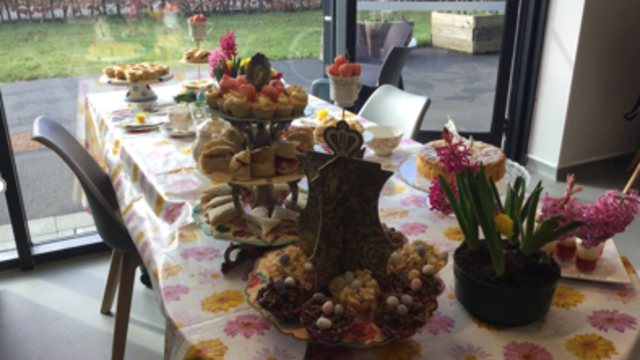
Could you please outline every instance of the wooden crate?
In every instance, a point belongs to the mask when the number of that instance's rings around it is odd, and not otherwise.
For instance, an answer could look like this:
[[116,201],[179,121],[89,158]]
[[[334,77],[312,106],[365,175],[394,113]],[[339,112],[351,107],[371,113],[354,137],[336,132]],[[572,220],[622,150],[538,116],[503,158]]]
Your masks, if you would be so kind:
[[496,52],[500,51],[502,36],[504,19],[504,15],[480,16],[452,14],[437,12],[432,12],[432,17],[431,24],[432,28],[431,41],[432,46],[454,50],[474,54]]

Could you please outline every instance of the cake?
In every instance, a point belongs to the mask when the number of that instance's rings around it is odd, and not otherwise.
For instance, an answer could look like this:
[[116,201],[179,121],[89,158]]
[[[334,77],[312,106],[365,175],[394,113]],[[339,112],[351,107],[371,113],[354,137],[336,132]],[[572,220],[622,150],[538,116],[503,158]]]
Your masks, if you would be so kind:
[[343,275],[337,277],[332,280],[329,285],[329,289],[335,299],[342,302],[360,312],[367,311],[373,304],[380,291],[378,283],[371,275],[371,270],[358,270],[354,272],[348,271]]
[[425,326],[428,320],[437,308],[437,303],[435,299],[424,303],[415,299],[407,294],[387,293],[381,295],[378,300],[378,305],[374,312],[374,322],[386,336],[395,339],[405,339],[414,335],[417,331]]
[[[487,177],[491,177],[496,182],[500,181],[504,176],[506,171],[505,164],[506,158],[502,150],[492,145],[483,142],[475,141],[471,150],[473,162],[483,163]],[[418,173],[429,180],[437,179],[438,175],[443,175],[446,179],[450,176],[443,170],[443,165],[440,161],[436,151],[436,147],[446,146],[445,140],[436,140],[423,145],[418,151],[417,166]]]
[[333,344],[339,342],[344,338],[355,321],[356,317],[356,311],[342,303],[333,301],[327,298],[321,293],[315,293],[312,298],[303,305],[301,311],[301,321],[312,339],[321,341],[327,344]]
[[301,305],[306,301],[307,297],[306,293],[300,286],[299,282],[291,277],[285,279],[279,278],[269,280],[268,284],[259,291],[257,299],[257,303],[264,309],[270,312],[275,316],[281,319],[289,320],[299,318]]

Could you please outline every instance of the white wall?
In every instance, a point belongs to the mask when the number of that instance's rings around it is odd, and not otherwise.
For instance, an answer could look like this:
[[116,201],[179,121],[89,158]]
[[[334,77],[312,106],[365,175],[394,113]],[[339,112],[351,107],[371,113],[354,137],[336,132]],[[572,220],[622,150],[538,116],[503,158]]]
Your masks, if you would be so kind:
[[640,117],[630,122],[624,120],[623,115],[631,109],[640,94],[640,1],[618,0],[587,0],[584,9],[582,25],[564,134],[559,164],[560,168],[590,162],[636,151],[640,144]]
[[537,93],[537,101],[534,109],[528,158],[554,168],[558,167],[572,82],[583,11],[585,0],[552,0],[549,7]]
[[618,0],[552,0],[549,11],[538,89],[538,96],[534,111],[529,153],[530,159],[556,169],[586,163],[635,151],[640,146],[640,119],[627,123],[621,116],[629,111],[640,93],[640,1]]

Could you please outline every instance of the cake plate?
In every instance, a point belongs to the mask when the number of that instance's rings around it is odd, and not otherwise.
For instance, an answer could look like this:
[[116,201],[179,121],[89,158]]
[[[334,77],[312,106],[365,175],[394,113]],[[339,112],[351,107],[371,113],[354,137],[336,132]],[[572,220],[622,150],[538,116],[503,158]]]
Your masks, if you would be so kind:
[[109,78],[104,75],[100,77],[99,82],[102,83],[115,86],[126,86],[128,89],[125,95],[124,101],[128,103],[138,104],[142,106],[145,106],[156,101],[159,98],[150,85],[166,82],[172,80],[174,76],[173,74],[169,74],[152,79],[132,81]]
[[[245,290],[245,294],[249,305],[256,309],[263,318],[271,322],[282,334],[291,336],[295,339],[310,342],[315,342],[310,337],[308,332],[299,320],[287,321],[280,320],[269,312],[261,308],[257,303],[257,296],[259,291],[267,285],[269,277],[266,264],[270,261],[278,261],[279,256],[284,253],[283,249],[274,250],[269,252],[257,260],[253,270],[250,276],[250,280]],[[368,314],[359,314],[353,328],[342,341],[335,344],[335,346],[345,346],[361,348],[365,348],[382,345],[391,341],[392,339],[384,335]],[[357,329],[358,335],[354,334]]]
[[201,79],[201,75],[200,68],[203,66],[209,66],[208,62],[206,63],[196,63],[188,62],[183,59],[182,59],[179,61],[183,64],[185,64],[191,66],[197,66],[198,72],[198,78],[196,79],[200,80]]

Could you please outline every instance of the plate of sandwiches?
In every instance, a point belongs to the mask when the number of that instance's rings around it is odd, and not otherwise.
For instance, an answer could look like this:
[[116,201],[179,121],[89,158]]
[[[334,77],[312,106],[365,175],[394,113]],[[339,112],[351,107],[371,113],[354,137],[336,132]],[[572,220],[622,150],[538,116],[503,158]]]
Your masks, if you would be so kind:
[[200,204],[195,207],[192,215],[197,224],[209,235],[221,240],[235,241],[260,246],[278,246],[288,244],[298,240],[298,235],[295,229],[295,223],[306,203],[308,197],[306,192],[299,192],[298,201],[295,209],[290,209],[286,207],[291,202],[291,194],[283,195],[289,192],[287,184],[282,184],[276,188],[278,203],[271,211],[262,205],[252,208],[249,204],[252,197],[250,188],[243,188],[243,199],[247,200],[243,205],[245,213],[240,213],[233,202],[232,187],[227,184],[220,184],[204,191],[200,198]]
[[198,159],[197,169],[210,179],[220,182],[229,182],[244,185],[260,185],[287,182],[298,180],[304,176],[301,170],[301,165],[296,156],[314,148],[311,129],[291,127],[288,132],[277,135],[275,142],[269,146],[265,146],[252,150],[245,147],[246,141],[244,135],[234,127],[226,128],[220,135],[214,135],[210,141],[205,144],[203,150]]

